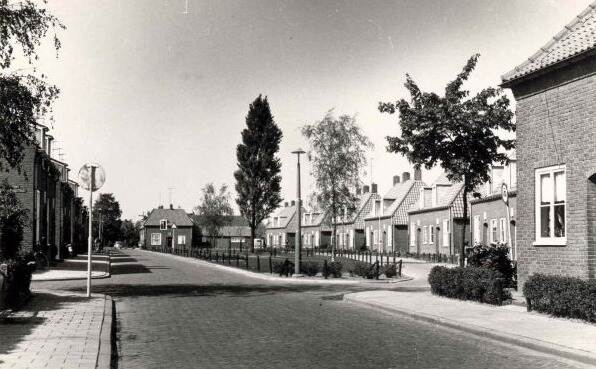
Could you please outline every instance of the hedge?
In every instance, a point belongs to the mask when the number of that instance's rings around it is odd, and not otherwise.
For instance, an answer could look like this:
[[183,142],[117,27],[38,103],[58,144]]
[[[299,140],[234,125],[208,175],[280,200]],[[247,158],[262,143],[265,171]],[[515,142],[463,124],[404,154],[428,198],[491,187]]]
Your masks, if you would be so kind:
[[503,276],[506,287],[514,287],[516,286],[514,266],[510,258],[509,249],[507,245],[503,244],[495,244],[487,245],[479,244],[467,250],[467,258],[469,266],[480,267],[491,269],[500,272]]
[[4,300],[4,306],[13,309],[17,309],[25,303],[30,294],[30,285],[33,271],[35,268],[35,264],[28,261],[29,259],[18,257],[8,260],[2,263],[3,267],[0,271],[3,275],[4,283],[4,290],[0,292],[4,294],[3,298],[0,300]]
[[428,279],[433,294],[441,296],[463,300],[469,300],[498,305],[502,305],[504,300],[511,299],[511,295],[508,291],[504,290],[504,278],[500,272],[485,268],[475,267],[459,267],[449,268],[442,266],[436,266],[431,269]]
[[578,278],[559,276],[549,276],[541,274],[536,274],[529,277],[523,288],[523,292],[528,302],[528,310],[534,310],[556,316],[581,319],[591,322],[596,322],[596,280],[585,281]]
[[320,269],[319,263],[318,262],[310,261],[303,261],[300,266],[301,272],[301,273],[306,275],[309,276],[315,276],[319,273]]

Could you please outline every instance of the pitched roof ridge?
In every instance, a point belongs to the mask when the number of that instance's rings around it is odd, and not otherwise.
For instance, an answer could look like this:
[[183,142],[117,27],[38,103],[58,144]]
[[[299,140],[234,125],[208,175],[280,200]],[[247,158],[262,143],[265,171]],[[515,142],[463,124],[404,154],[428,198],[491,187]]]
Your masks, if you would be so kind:
[[[504,83],[535,72],[544,68],[558,63],[562,61],[566,60],[579,54],[587,49],[582,48],[578,51],[569,53],[570,54],[558,60],[555,60],[531,70],[523,72],[525,68],[539,60],[542,57],[552,52],[552,47],[576,31],[574,28],[577,24],[588,19],[588,16],[596,11],[596,0],[590,4],[579,14],[563,27],[564,28],[554,36],[549,39],[542,47],[523,62],[501,76],[501,78]],[[596,45],[592,45],[588,49],[596,47]]]

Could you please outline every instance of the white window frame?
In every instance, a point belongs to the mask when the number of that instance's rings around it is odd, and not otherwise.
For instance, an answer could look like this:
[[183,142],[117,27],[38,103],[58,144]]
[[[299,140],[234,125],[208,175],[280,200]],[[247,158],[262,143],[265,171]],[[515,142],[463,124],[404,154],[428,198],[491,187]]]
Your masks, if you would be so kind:
[[480,216],[476,214],[473,218],[473,243],[478,243],[482,242],[481,231],[481,223]]
[[180,245],[186,245],[186,235],[178,235],[177,238],[177,244]]
[[[567,210],[568,206],[567,193],[567,180],[566,165],[559,165],[536,169],[535,174],[535,240],[532,245],[557,246],[565,246],[567,243],[566,239],[567,233],[567,221],[568,217]],[[563,172],[565,183],[565,200],[564,204],[565,208],[565,227],[564,232],[565,236],[561,237],[554,237],[554,206],[555,206],[554,202],[556,191],[554,183],[554,175],[559,172]],[[540,176],[548,173],[550,175],[552,191],[552,198],[549,206],[551,215],[549,225],[551,232],[551,237],[541,237],[541,221],[540,210],[541,206],[540,202],[541,196]]]
[[497,219],[491,219],[490,221],[489,238],[489,242],[492,243],[496,243],[499,235],[498,223]]
[[416,246],[416,224],[412,222],[410,225],[410,246]]
[[[160,222],[160,230],[167,230],[168,224],[168,223],[167,219],[161,219]],[[165,229],[164,227],[165,224]]]
[[449,246],[450,242],[450,236],[449,238],[450,232],[449,225],[449,221],[448,219],[444,219],[442,224],[443,230],[442,235],[443,233],[443,246]]
[[506,218],[501,218],[499,219],[500,225],[500,242],[505,243],[507,243],[508,242],[507,237],[508,234],[507,229],[508,224],[507,223]]
[[423,244],[427,244],[428,242],[428,226],[423,226]]
[[[151,246],[161,246],[162,244],[162,237],[161,233],[151,233]],[[158,238],[159,242],[157,243],[156,239],[157,240]]]

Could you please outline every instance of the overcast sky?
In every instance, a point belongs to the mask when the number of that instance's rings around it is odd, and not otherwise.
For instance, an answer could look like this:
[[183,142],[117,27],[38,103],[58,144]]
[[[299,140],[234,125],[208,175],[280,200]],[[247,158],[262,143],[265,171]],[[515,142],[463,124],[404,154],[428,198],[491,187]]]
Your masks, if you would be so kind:
[[[76,181],[77,170],[87,161],[97,161],[105,167],[108,179],[100,192],[113,192],[120,203],[125,217],[131,218],[158,205],[159,197],[168,206],[168,187],[173,187],[172,203],[189,211],[197,204],[201,187],[208,182],[228,185],[234,198],[233,172],[236,168],[235,150],[249,105],[259,94],[268,95],[274,117],[284,134],[281,146],[283,196],[289,201],[295,198],[296,164],[290,152],[305,143],[299,132],[299,126],[321,119],[331,107],[339,114],[354,114],[375,145],[372,175],[382,194],[389,189],[392,175],[411,169],[403,158],[385,152],[385,136],[399,134],[396,117],[378,113],[378,102],[406,97],[403,85],[405,73],[410,73],[423,89],[441,92],[446,82],[455,76],[472,53],[481,52],[481,59],[469,85],[472,90],[500,83],[500,76],[526,59],[590,4],[592,0],[487,0],[333,1],[129,0],[95,1],[49,0],[48,8],[69,28],[59,34],[63,45],[58,58],[46,48],[38,65],[62,91],[54,109],[56,121],[52,130]],[[311,184],[308,165],[303,166],[303,193],[308,193]],[[439,171],[424,172],[424,180],[431,184]]]

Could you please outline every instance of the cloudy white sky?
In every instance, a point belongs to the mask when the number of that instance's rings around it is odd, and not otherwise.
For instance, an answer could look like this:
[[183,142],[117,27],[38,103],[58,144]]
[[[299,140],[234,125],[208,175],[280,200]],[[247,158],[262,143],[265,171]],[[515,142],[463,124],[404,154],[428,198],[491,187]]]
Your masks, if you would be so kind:
[[[404,73],[410,73],[423,89],[440,92],[447,81],[454,77],[471,54],[479,52],[482,56],[469,86],[472,90],[499,83],[500,76],[531,55],[592,1],[588,0],[456,0],[334,1],[132,0],[108,0],[96,1],[50,0],[47,6],[68,28],[59,34],[63,45],[58,58],[47,48],[37,66],[63,91],[55,107],[53,133],[75,175],[85,161],[97,161],[106,168],[107,180],[101,191],[114,193],[128,219],[156,206],[161,195],[162,203],[168,203],[168,187],[173,187],[173,204],[191,210],[197,203],[202,185],[208,182],[229,185],[233,197],[233,172],[236,168],[235,152],[249,104],[259,94],[268,95],[274,118],[285,134],[279,151],[283,164],[283,194],[287,201],[295,198],[295,160],[289,152],[305,144],[298,127],[321,118],[330,107],[340,114],[354,114],[375,145],[372,176],[383,194],[388,189],[393,175],[410,169],[405,159],[386,153],[384,136],[399,134],[396,117],[379,114],[377,103],[404,97]],[[432,182],[439,171],[424,172],[424,180]],[[312,181],[304,174],[303,194],[308,191]]]

